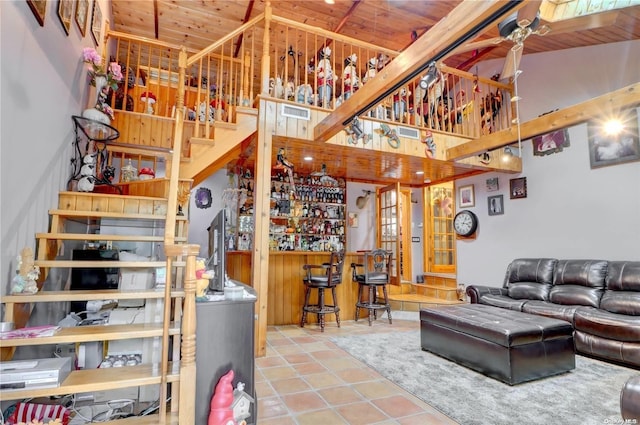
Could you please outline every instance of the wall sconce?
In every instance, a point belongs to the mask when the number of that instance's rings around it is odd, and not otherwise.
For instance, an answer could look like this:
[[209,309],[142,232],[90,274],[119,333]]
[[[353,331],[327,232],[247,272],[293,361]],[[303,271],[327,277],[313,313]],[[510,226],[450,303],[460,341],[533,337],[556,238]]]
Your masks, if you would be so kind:
[[503,150],[502,161],[505,162],[509,162],[512,158],[516,156],[520,157],[520,150],[521,149],[510,146],[505,146]]
[[435,61],[432,61],[428,66],[426,74],[419,80],[419,85],[421,89],[426,90],[433,85],[436,81],[438,76],[438,72]]

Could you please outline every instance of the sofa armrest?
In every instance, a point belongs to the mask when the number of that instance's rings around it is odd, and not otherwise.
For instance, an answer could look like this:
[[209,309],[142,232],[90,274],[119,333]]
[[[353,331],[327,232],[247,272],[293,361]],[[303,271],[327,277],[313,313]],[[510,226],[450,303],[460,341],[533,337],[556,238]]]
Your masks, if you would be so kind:
[[636,375],[628,379],[621,390],[620,397],[620,409],[622,418],[626,420],[640,420],[640,376]]
[[471,304],[476,304],[480,303],[480,298],[484,295],[489,294],[498,295],[502,295],[506,296],[508,293],[507,288],[493,287],[478,285],[470,285],[466,287],[466,293],[469,298]]

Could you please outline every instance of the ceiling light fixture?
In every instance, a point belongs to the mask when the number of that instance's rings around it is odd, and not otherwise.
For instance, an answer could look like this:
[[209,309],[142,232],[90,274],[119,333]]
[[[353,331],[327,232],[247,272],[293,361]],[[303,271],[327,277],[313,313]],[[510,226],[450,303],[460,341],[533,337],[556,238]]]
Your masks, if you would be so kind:
[[303,159],[306,161],[312,161],[313,159],[313,157],[309,156],[305,156]]
[[332,5],[335,4],[335,0],[324,0],[325,3],[328,4]]
[[424,171],[416,171],[416,175],[424,175]]

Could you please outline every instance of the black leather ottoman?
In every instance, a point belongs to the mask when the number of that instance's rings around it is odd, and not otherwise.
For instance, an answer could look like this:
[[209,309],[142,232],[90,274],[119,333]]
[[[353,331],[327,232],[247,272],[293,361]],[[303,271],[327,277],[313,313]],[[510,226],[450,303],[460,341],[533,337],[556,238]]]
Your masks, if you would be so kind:
[[533,380],[575,369],[575,357],[572,325],[564,321],[481,304],[467,304],[433,308],[424,308],[420,310],[421,348],[511,385]]

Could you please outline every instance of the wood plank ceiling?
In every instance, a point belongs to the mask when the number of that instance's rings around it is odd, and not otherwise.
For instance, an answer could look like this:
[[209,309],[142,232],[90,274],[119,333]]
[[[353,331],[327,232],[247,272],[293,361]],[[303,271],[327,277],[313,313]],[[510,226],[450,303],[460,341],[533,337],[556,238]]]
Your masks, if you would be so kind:
[[[322,0],[278,0],[271,2],[273,14],[371,43],[391,50],[402,51],[460,4],[460,0],[435,0],[427,1],[405,0],[337,0],[331,5]],[[199,50],[231,32],[248,20],[263,12],[267,2],[263,0],[112,0],[113,29],[193,49]],[[594,0],[561,2],[553,0],[543,2],[541,12],[564,9],[580,16],[574,18],[547,23],[552,31],[544,36],[535,35],[528,37],[522,55],[640,39],[640,6],[635,0],[617,0],[618,5],[626,8],[590,15],[588,10],[602,3]],[[377,181],[382,183],[409,176],[406,170],[399,178],[389,171],[395,163],[396,170],[424,169],[426,175],[436,182],[442,176],[466,172],[449,163],[428,165],[412,163],[412,159],[389,154],[366,159],[367,164],[356,167],[353,161],[348,165],[335,157],[349,157],[327,145],[320,152],[316,145],[286,140],[290,155],[295,154],[294,162],[305,168],[301,156],[312,148],[318,161],[335,162],[335,169],[329,168],[330,172],[352,178],[362,175],[362,169],[375,162],[379,167]],[[495,44],[485,41],[499,37],[497,25],[491,25],[474,40],[480,47],[451,55],[444,60],[445,65],[469,71],[477,61],[506,57],[512,44],[507,41]],[[423,178],[411,174],[411,185],[423,184]],[[317,168],[317,160],[310,167]]]

